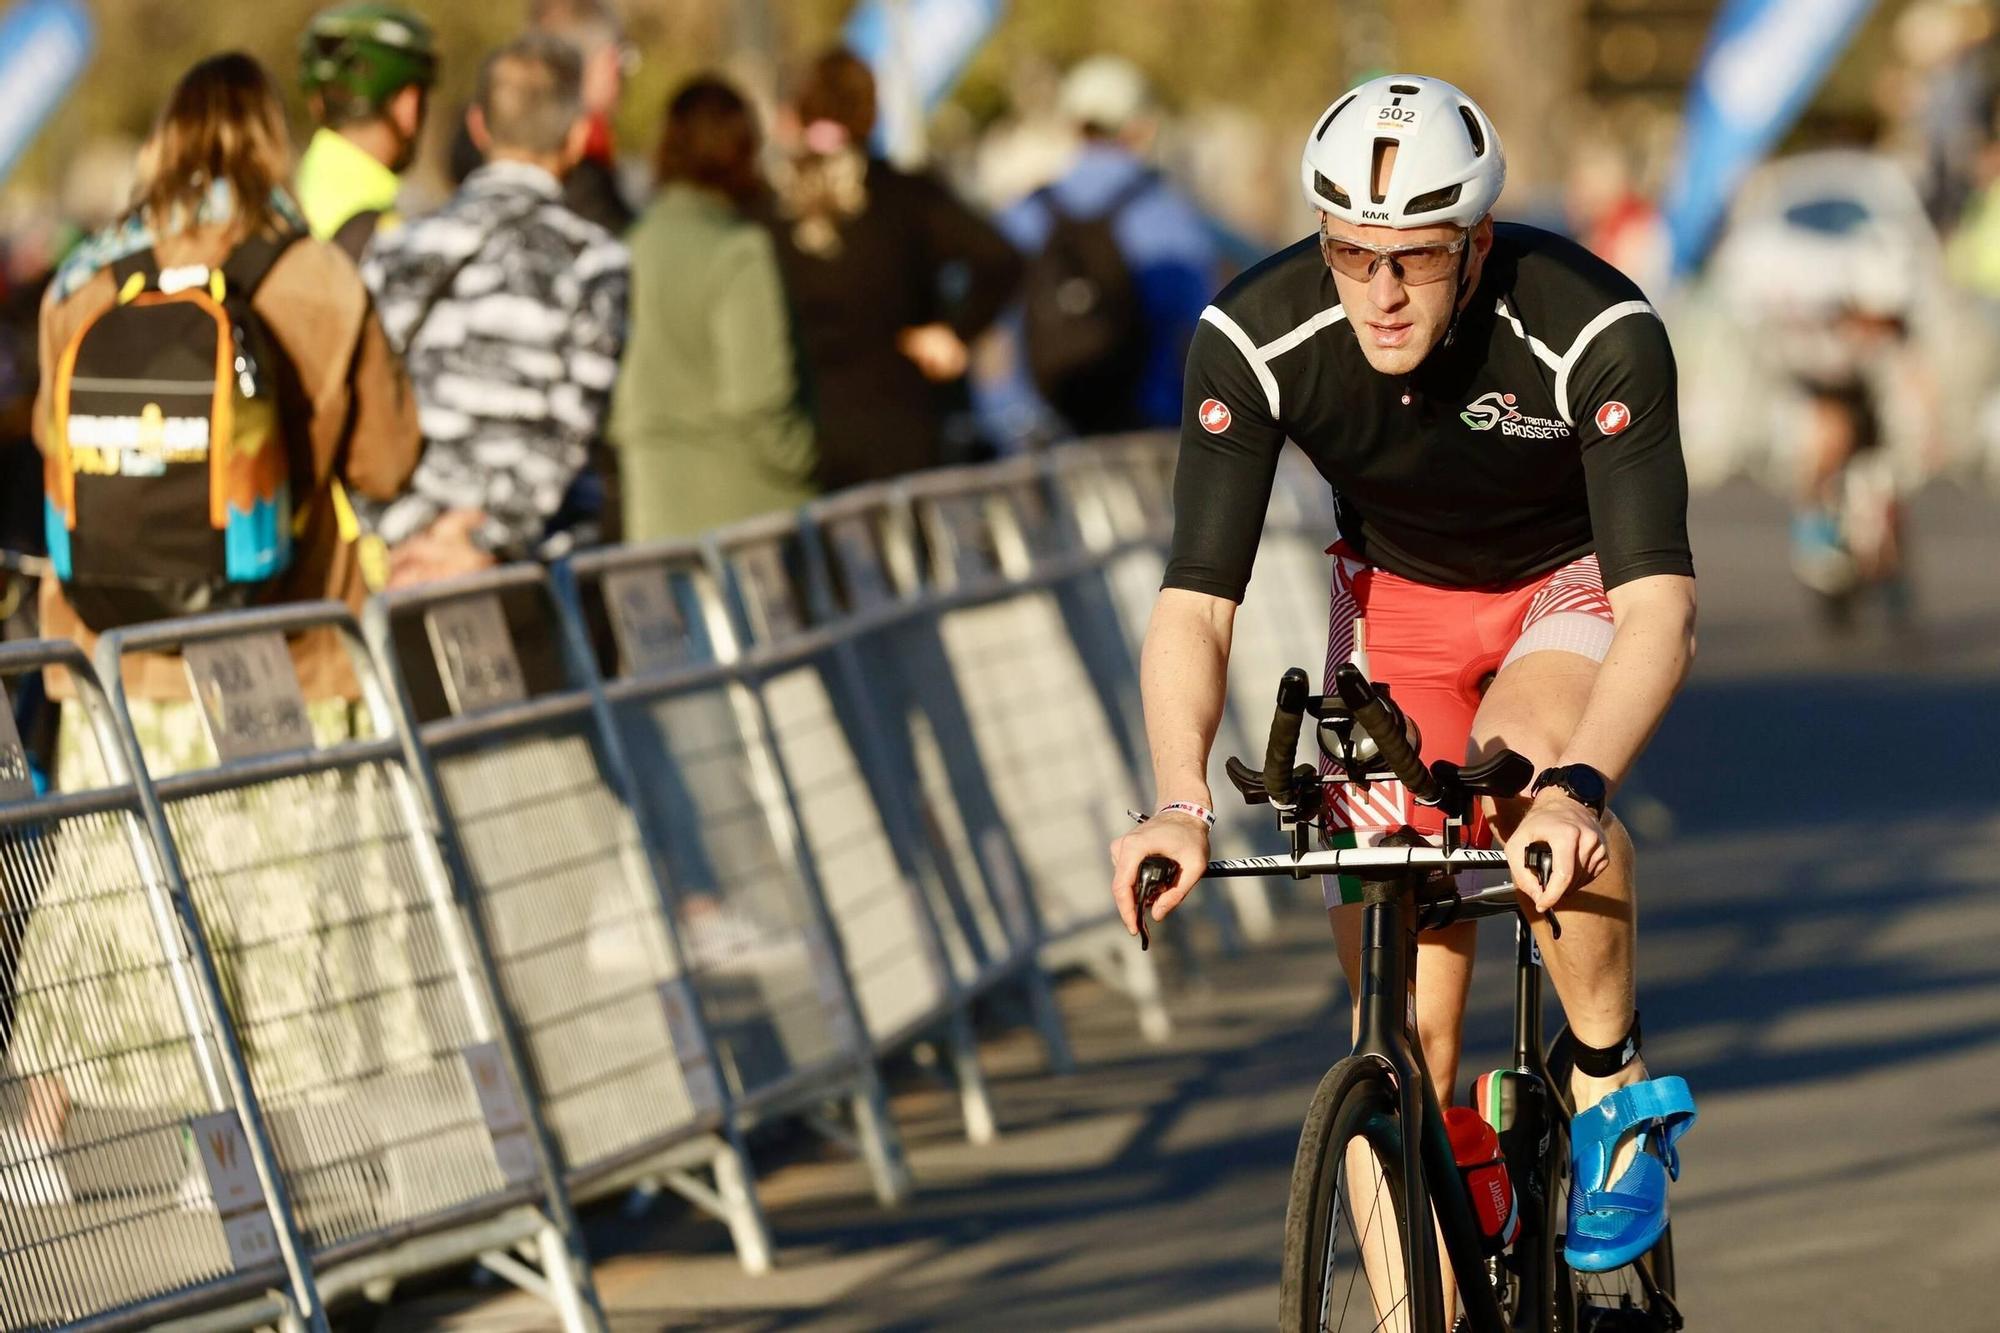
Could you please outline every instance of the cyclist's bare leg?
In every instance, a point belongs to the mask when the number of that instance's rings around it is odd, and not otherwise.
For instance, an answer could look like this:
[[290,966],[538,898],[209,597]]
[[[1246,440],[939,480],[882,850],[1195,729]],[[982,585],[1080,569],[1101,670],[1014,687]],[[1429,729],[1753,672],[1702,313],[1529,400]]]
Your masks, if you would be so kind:
[[[1561,939],[1553,938],[1544,918],[1533,921],[1539,946],[1573,1034],[1587,1046],[1612,1047],[1629,1032],[1635,1009],[1636,904],[1633,885],[1634,857],[1630,837],[1613,815],[1604,820],[1610,867],[1582,889],[1569,891],[1556,911],[1562,925]],[[1489,688],[1473,726],[1471,756],[1482,757],[1504,746],[1525,755],[1538,771],[1555,762],[1582,712],[1596,677],[1597,665],[1581,655],[1557,651],[1531,653],[1503,669]],[[1570,1080],[1577,1110],[1594,1105],[1612,1091],[1647,1078],[1643,1059],[1636,1059],[1617,1073],[1601,1080],[1576,1071]],[[1495,831],[1504,839],[1527,809],[1527,800],[1494,802]],[[1635,1146],[1627,1143],[1614,1163],[1611,1179],[1617,1179]]]
[[1814,393],[1808,397],[1798,463],[1798,491],[1802,505],[1821,509],[1830,508],[1838,498],[1836,492],[1839,476],[1859,445],[1859,427],[1852,405],[1837,396]]

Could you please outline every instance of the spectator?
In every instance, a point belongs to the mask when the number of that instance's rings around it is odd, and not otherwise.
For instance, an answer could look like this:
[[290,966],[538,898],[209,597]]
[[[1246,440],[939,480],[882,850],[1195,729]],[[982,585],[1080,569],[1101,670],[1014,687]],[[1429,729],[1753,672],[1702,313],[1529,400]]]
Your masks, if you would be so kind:
[[[1062,176],[1001,214],[1001,226],[1016,246],[1033,256],[1024,290],[1029,309],[1005,380],[982,388],[982,408],[1010,440],[1051,431],[1039,397],[1076,434],[1092,434],[1178,425],[1181,409],[1181,372],[1196,325],[1218,282],[1215,231],[1199,207],[1144,160],[1158,127],[1151,94],[1141,71],[1122,57],[1104,55],[1085,60],[1069,71],[1061,87],[1058,106],[1078,136],[1076,153]],[[1064,320],[1063,303],[1077,278],[1109,291],[1124,316],[1110,315],[1098,336],[1113,334],[1094,358],[1077,359],[1089,341],[1068,355],[1035,342],[1074,335],[1084,324]],[[1116,259],[1093,259],[1092,223],[1107,224]],[[1024,373],[1036,361],[1066,363],[1061,375]],[[1124,271],[1099,274],[1090,270],[1119,262]]]
[[997,231],[930,177],[902,173],[865,152],[876,114],[874,78],[866,65],[846,50],[834,50],[813,63],[796,100],[803,147],[784,174],[774,223],[780,264],[796,312],[817,421],[820,484],[827,490],[902,474],[945,462],[947,389],[964,379],[968,344],[990,325],[1020,280],[1020,258]]
[[317,129],[297,167],[298,199],[315,236],[333,242],[357,262],[377,229],[394,226],[399,177],[416,155],[438,64],[432,31],[420,17],[398,7],[375,3],[351,3],[323,10],[311,22],[300,40],[301,82]]
[[[564,201],[577,213],[621,238],[635,218],[619,184],[612,123],[627,77],[637,65],[637,50],[626,38],[612,0],[529,0],[527,30],[561,39],[576,48],[582,61],[582,105],[589,126],[583,155],[564,180]],[[462,126],[451,147],[451,174],[459,183],[483,161],[478,148]]]
[[571,45],[543,35],[528,35],[491,54],[482,68],[467,128],[487,159],[441,209],[377,240],[365,269],[390,335],[405,356],[416,389],[427,448],[410,493],[379,514],[375,526],[392,548],[392,582],[417,582],[567,548],[573,535],[549,527],[603,424],[624,338],[629,265],[626,249],[606,231],[563,206],[561,180],[581,157],[590,129],[580,105],[581,62]]
[[[281,601],[341,598],[358,607],[364,594],[345,510],[347,489],[382,500],[396,495],[415,468],[419,441],[413,399],[352,262],[333,246],[310,238],[287,185],[291,151],[281,102],[265,71],[248,55],[230,52],[198,63],[177,84],[141,153],[137,204],[128,216],[80,244],[54,276],[40,319],[40,396],[34,420],[38,443],[50,450],[58,363],[74,336],[117,304],[122,273],[135,266],[156,282],[163,272],[218,271],[246,242],[274,241],[277,255],[250,302],[279,354],[274,376],[298,508],[292,557],[269,595]],[[124,682],[135,732],[156,773],[202,763],[207,747],[177,656],[147,653],[129,658]],[[329,629],[295,637],[289,643],[316,731],[323,737],[354,734],[356,688],[343,646]],[[37,917],[38,951],[47,958],[102,952],[121,934],[79,909]],[[6,1135],[46,1148],[59,1142],[70,1099],[58,1081],[41,1077],[24,1089],[26,1114]],[[59,726],[57,784],[74,789],[102,781],[86,721],[65,706]],[[42,580],[41,631],[92,648],[94,636],[53,577]],[[39,1171],[10,1178],[10,1196],[18,1202],[60,1203],[69,1199],[68,1183],[56,1162],[43,1160]],[[66,1016],[42,1015],[39,1040],[82,1040]],[[97,1023],[108,1032],[126,1019],[143,1031],[144,1016],[120,1014],[109,991]],[[125,935],[142,958],[159,947],[140,920]],[[50,672],[49,693],[62,700],[73,696],[66,674]]]
[[669,102],[656,166],[662,188],[630,234],[633,285],[631,337],[617,391],[612,433],[620,454],[626,534],[636,540],[684,536],[755,514],[794,507],[810,497],[814,451],[811,425],[800,403],[794,348],[771,237],[746,215],[765,193],[757,168],[760,138],[751,108],[731,86],[711,76],[688,82]]

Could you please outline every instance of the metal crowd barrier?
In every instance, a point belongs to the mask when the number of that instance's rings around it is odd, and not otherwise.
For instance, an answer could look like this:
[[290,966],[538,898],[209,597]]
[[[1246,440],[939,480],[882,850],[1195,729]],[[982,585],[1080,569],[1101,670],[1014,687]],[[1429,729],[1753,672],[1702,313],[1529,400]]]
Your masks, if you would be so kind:
[[903,664],[902,679],[924,684],[915,706],[936,729],[953,793],[976,792],[976,806],[960,809],[991,873],[1018,873],[1030,892],[1045,966],[1083,966],[1134,1000],[1145,1036],[1163,1041],[1171,1028],[1152,955],[1135,950],[1113,910],[1105,884],[1106,845],[1124,826],[1122,807],[1151,784],[1137,774],[1133,728],[1115,690],[1090,671],[1083,641],[1074,637],[1057,588],[1083,552],[1040,561],[1064,522],[1037,459],[923,475],[906,488],[924,548],[922,615],[911,623],[930,660]]
[[[470,1258],[550,1302],[565,1330],[604,1328],[569,1200],[667,1186],[725,1222],[749,1272],[772,1262],[744,1135],[799,1116],[864,1158],[877,1196],[893,1204],[912,1188],[877,1061],[922,1039],[948,1054],[972,1142],[997,1132],[971,1021],[976,1000],[1019,987],[1056,1070],[1071,1063],[1048,969],[1080,965],[1131,997],[1149,1039],[1170,1030],[1153,956],[1134,949],[1108,903],[1104,850],[1129,799],[1151,791],[1135,669],[1171,537],[1173,442],[1140,435],[846,493],[688,542],[585,552],[549,573],[526,566],[376,598],[362,632],[330,602],[195,618],[105,635],[96,674],[67,644],[0,647],[0,679],[52,664],[69,669],[105,778],[88,789],[36,796],[0,697],[0,1327],[325,1327],[324,1301],[360,1292],[382,1300],[400,1276]],[[1288,453],[1236,634],[1222,738],[1253,757],[1280,670],[1320,655],[1332,507],[1323,483]],[[201,728],[162,748],[121,686],[124,657],[151,650],[183,656]],[[360,682],[360,706],[305,705],[285,639],[303,632],[338,638]],[[1254,881],[1203,902],[1230,940],[1269,932],[1271,907]],[[1224,799],[1219,847],[1268,851],[1269,831]]]
[[[976,821],[988,831],[976,848],[965,812],[992,808],[983,784],[956,781],[939,735],[970,735],[933,627],[923,622],[920,553],[913,512],[900,486],[877,484],[809,503],[800,514],[798,538],[807,613],[816,631],[831,640],[830,677],[838,685],[849,735],[862,758],[883,817],[899,830],[909,864],[915,866],[960,994],[968,1002],[1000,989],[1019,989],[1055,1072],[1073,1069],[1066,1029],[1040,958],[1040,916],[995,817]],[[751,619],[756,621],[756,579],[736,581]]]
[[[1298,451],[1287,449],[1280,458],[1252,579],[1236,618],[1230,666],[1230,706],[1253,736],[1267,726],[1278,681],[1289,667],[1305,664],[1311,669],[1324,661],[1332,558],[1325,551],[1338,535],[1330,488]],[[1261,742],[1252,753],[1262,754]]]
[[[1095,576],[1102,581],[1126,645],[1134,681],[1143,642],[1164,575],[1172,528],[1172,483],[1177,443],[1169,436],[1141,435],[1081,442],[1052,451],[1048,459],[1051,476],[1071,512],[1079,540],[1092,555]],[[1283,845],[1265,811],[1240,803],[1219,768],[1224,755],[1260,755],[1262,746],[1234,708],[1226,708],[1215,743],[1210,784],[1218,819],[1212,842],[1220,856],[1239,856],[1282,851]],[[1225,950],[1236,932],[1253,943],[1268,939],[1276,927],[1269,891],[1263,880],[1245,878],[1221,881],[1199,899],[1222,930]]]
[[[573,557],[567,570],[580,619],[573,632],[600,678],[611,727],[632,775],[642,828],[663,859],[694,980],[738,1114],[749,1124],[806,1114],[807,1123],[863,1156],[877,1197],[890,1205],[907,1198],[912,1185],[851,977],[853,963],[821,895],[798,819],[798,806],[767,717],[746,675],[720,588],[698,544],[682,543],[595,551]],[[851,1126],[822,1113],[844,1103]]]
[[209,1327],[325,1326],[263,1122],[172,857],[154,839],[110,705],[81,650],[67,643],[29,642],[0,646],[0,680],[51,667],[66,670],[82,715],[75,746],[94,759],[102,781],[38,797],[4,689],[0,689],[0,999],[7,1007],[0,1037],[0,1319],[6,1328],[136,1329],[196,1318]]
[[412,768],[419,776],[489,942],[505,1008],[519,1032],[531,1082],[560,1154],[573,1198],[597,1197],[636,1182],[663,1182],[728,1225],[744,1269],[759,1274],[771,1266],[771,1243],[677,930],[630,804],[632,785],[589,668],[579,657],[544,651],[566,645],[566,621],[546,573],[538,566],[514,567],[378,597],[367,608],[364,631],[396,687]]
[[[923,621],[920,551],[907,498],[897,485],[852,490],[809,505],[802,515],[795,560],[812,629],[836,643],[832,664],[846,703],[843,714],[856,747],[870,767],[887,816],[899,819],[925,872],[921,879],[954,975],[964,994],[976,996],[1021,977],[1054,1068],[1066,1068],[1069,1060],[1066,1036],[1039,965],[1040,922],[1016,862],[988,836],[976,847],[972,827],[998,824],[966,813],[991,800],[981,784],[964,780],[965,761],[969,734],[933,629]],[[754,635],[770,636],[768,587],[777,582],[748,565],[735,570],[735,582]]]
[[[381,1298],[399,1277],[471,1258],[548,1301],[565,1330],[600,1330],[606,1325],[538,1106],[527,1092],[520,1054],[496,1004],[490,958],[477,914],[463,912],[408,762],[396,709],[345,607],[310,603],[137,626],[101,638],[97,665],[134,751],[134,779],[157,840],[170,847],[190,893],[195,927],[216,967],[292,1212],[322,1299],[359,1291]],[[119,672],[127,654],[169,651],[182,656],[215,761],[155,777]],[[363,739],[316,738],[285,636],[331,632],[343,646],[362,693],[348,729]]]

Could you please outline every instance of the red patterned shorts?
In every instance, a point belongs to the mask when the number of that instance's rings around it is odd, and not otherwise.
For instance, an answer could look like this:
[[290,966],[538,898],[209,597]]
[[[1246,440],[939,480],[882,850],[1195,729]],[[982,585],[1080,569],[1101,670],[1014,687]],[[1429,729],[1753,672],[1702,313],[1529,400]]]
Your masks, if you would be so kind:
[[[1327,551],[1334,558],[1325,689],[1331,693],[1333,666],[1352,659],[1375,681],[1389,685],[1393,698],[1420,728],[1422,759],[1465,761],[1473,721],[1487,682],[1505,665],[1536,650],[1562,650],[1602,662],[1613,635],[1612,613],[1594,553],[1530,579],[1496,589],[1457,589],[1418,583],[1366,564],[1340,542]],[[1433,836],[1443,831],[1441,812],[1410,800],[1400,782],[1374,783],[1366,794],[1346,785],[1329,788],[1330,824],[1353,830],[1361,846],[1406,824]],[[1482,820],[1472,831],[1475,845],[1485,836]]]

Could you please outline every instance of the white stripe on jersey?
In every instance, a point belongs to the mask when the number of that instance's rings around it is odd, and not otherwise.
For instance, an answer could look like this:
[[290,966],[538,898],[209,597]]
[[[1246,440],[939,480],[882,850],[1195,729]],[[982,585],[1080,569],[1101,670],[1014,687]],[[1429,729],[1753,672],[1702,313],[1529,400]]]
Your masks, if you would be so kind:
[[1202,311],[1201,319],[1215,326],[1236,346],[1252,369],[1265,395],[1269,413],[1275,421],[1280,411],[1279,389],[1275,377],[1243,329],[1233,319],[1211,304]]
[[1561,360],[1555,386],[1555,393],[1559,415],[1564,422],[1573,426],[1568,400],[1568,382],[1573,369],[1592,340],[1608,325],[1628,315],[1647,312],[1658,319],[1658,312],[1645,300],[1637,300],[1618,303],[1606,308],[1585,325]]
[[1251,367],[1264,391],[1271,414],[1274,419],[1279,415],[1281,403],[1279,387],[1270,367],[1271,361],[1305,342],[1322,329],[1333,326],[1345,318],[1344,308],[1335,306],[1322,310],[1279,337],[1261,346],[1253,345],[1244,329],[1212,304],[1203,311],[1201,318],[1220,329],[1239,350]]
[[1560,369],[1561,359],[1537,338],[1527,333],[1522,323],[1509,307],[1505,298],[1496,300],[1496,312],[1505,319],[1516,335],[1523,339],[1535,356],[1551,369]]

